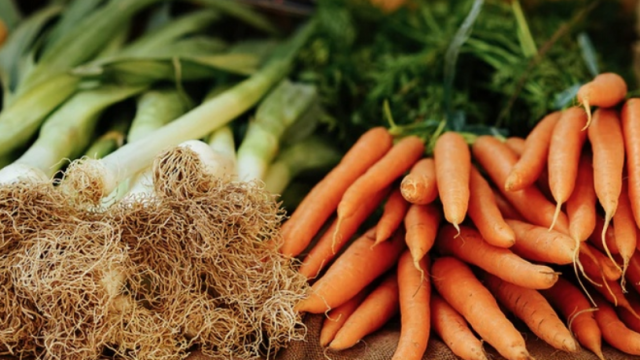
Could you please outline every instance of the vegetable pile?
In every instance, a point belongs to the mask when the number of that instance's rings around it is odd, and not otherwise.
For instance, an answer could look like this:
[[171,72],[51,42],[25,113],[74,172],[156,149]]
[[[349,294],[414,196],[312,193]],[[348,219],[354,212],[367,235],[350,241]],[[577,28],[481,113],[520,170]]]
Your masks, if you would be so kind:
[[603,359],[602,340],[623,352],[640,356],[640,244],[640,175],[638,153],[640,105],[631,76],[629,52],[601,39],[602,28],[627,21],[618,2],[556,1],[552,5],[529,1],[319,1],[310,17],[297,18],[279,29],[268,17],[234,0],[54,0],[23,17],[12,0],[0,4],[0,286],[0,355],[54,359],[183,359],[196,349],[211,357],[270,358],[293,340],[305,340],[304,313],[326,314],[319,342],[328,352],[346,350],[397,318],[401,329],[394,359],[421,359],[434,333],[461,359],[487,359],[486,343],[506,359],[531,359],[520,325],[554,348],[571,354],[584,347]]
[[[320,344],[336,352],[350,347],[400,313],[400,335],[393,359],[422,359],[432,329],[462,359],[487,359],[480,338],[506,359],[531,359],[523,336],[505,312],[516,316],[539,338],[558,350],[575,353],[582,345],[603,359],[601,339],[626,354],[640,355],[638,245],[640,209],[636,195],[640,187],[636,144],[640,139],[637,123],[640,115],[640,99],[627,97],[627,84],[617,73],[603,73],[581,86],[576,96],[578,104],[545,116],[525,138],[479,135],[468,142],[458,132],[446,131],[437,137],[430,156],[424,157],[425,144],[413,134],[396,139],[382,126],[367,131],[322,181],[318,183],[283,225],[283,254],[296,257],[305,251],[299,271],[312,283],[311,295],[296,306],[298,311],[327,315],[320,336]],[[347,242],[368,218],[375,223],[347,247]],[[319,227],[335,213],[332,225],[323,230]],[[380,217],[371,213],[384,202]]]

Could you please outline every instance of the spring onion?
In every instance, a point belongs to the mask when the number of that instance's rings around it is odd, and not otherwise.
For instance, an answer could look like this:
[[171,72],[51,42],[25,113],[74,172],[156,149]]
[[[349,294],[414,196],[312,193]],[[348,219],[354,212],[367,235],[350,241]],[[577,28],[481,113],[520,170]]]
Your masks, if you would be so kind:
[[124,87],[115,86],[105,86],[79,92],[67,101],[48,118],[42,126],[39,136],[23,155],[12,164],[0,170],[0,183],[10,183],[27,179],[47,180],[52,177],[63,164],[63,159],[72,159],[80,155],[88,146],[100,115],[107,107],[143,91],[144,87]]
[[121,181],[130,177],[148,166],[163,149],[177,145],[188,140],[199,139],[230,122],[253,106],[274,86],[288,74],[298,50],[304,45],[314,29],[314,21],[306,24],[290,39],[278,48],[270,59],[260,70],[222,94],[205,102],[174,121],[133,143],[129,143],[100,160],[88,160],[72,164],[66,172],[65,177],[61,184],[63,190],[79,202],[88,201],[96,204],[106,195],[111,193]]
[[322,170],[327,169],[338,163],[342,155],[335,147],[330,145],[327,141],[312,136],[284,148],[269,167],[264,180],[266,189],[273,194],[282,194],[293,179],[302,173],[315,170]]

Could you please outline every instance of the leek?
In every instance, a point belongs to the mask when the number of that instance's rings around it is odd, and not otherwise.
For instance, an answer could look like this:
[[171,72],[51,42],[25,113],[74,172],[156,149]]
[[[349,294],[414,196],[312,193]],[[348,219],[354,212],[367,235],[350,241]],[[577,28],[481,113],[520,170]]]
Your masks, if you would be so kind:
[[131,122],[130,114],[126,113],[120,113],[110,125],[105,133],[95,140],[85,152],[84,155],[91,158],[97,159],[102,158],[120,147],[124,145],[126,134]]
[[310,85],[296,84],[288,80],[283,80],[265,99],[258,107],[254,118],[249,124],[245,137],[240,145],[237,156],[238,172],[240,180],[248,181],[256,179],[263,180],[269,165],[277,154],[280,140],[286,129],[298,119],[313,103],[317,98],[316,88]]
[[315,28],[315,21],[305,25],[290,39],[275,51],[272,57],[260,70],[222,94],[205,102],[174,121],[133,143],[127,144],[100,160],[89,160],[72,165],[66,173],[61,185],[63,190],[75,196],[80,201],[88,200],[97,203],[107,194],[111,193],[122,180],[129,178],[149,165],[158,154],[165,148],[177,145],[188,140],[199,139],[230,122],[260,101],[266,93],[289,73],[299,49],[305,44]]
[[305,172],[322,170],[330,168],[338,163],[342,156],[335,146],[330,145],[328,142],[313,136],[284,148],[271,165],[264,179],[266,189],[273,194],[282,194],[287,187],[295,177]]
[[101,113],[108,107],[142,91],[145,87],[132,87],[105,86],[79,92],[71,98],[47,118],[41,129],[40,134],[35,143],[30,146],[25,153],[12,164],[0,170],[0,183],[10,183],[27,179],[48,180],[58,171],[63,164],[64,159],[72,159],[82,154],[89,144]]

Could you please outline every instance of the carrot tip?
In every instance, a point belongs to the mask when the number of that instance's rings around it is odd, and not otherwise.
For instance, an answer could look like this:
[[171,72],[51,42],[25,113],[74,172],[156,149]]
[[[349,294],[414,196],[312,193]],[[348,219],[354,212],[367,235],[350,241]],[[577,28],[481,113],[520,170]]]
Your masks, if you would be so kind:
[[453,227],[456,229],[457,233],[454,237],[455,238],[457,238],[461,233],[461,231],[458,223],[452,223]]
[[554,212],[553,218],[550,226],[548,230],[550,231],[553,230],[554,227],[556,223],[561,210],[562,202],[559,202],[559,200],[556,204],[556,208]]

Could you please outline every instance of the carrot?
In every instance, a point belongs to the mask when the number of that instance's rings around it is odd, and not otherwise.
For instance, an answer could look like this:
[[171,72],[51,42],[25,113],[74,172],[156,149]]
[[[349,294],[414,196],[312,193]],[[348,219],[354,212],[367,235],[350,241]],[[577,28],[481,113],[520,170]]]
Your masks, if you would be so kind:
[[397,229],[401,225],[404,218],[409,207],[409,203],[405,199],[401,193],[401,189],[396,187],[391,192],[383,208],[383,212],[376,226],[376,244],[389,238]]
[[635,332],[639,332],[640,334],[640,319],[639,319],[631,312],[626,309],[622,308],[618,308],[617,307],[616,312],[622,322],[628,327]]
[[343,304],[329,311],[325,319],[324,319],[319,338],[320,344],[323,347],[327,346],[334,338],[337,333],[343,326],[347,320],[354,312],[364,299],[368,292],[367,287]]
[[306,248],[322,226],[335,210],[347,189],[363,174],[389,151],[392,146],[392,137],[385,127],[375,127],[364,133],[347,152],[337,166],[333,169],[319,182],[312,189],[294,211],[291,216],[283,225],[281,229],[283,244],[280,251],[287,256],[297,256]]
[[589,116],[584,129],[588,128],[592,119],[590,111],[590,106],[597,106],[603,108],[608,108],[613,107],[624,100],[627,94],[627,85],[624,79],[616,73],[603,73],[596,76],[593,80],[582,85],[577,94],[578,102],[583,105]]
[[[344,221],[338,233],[336,234],[337,220],[334,220],[331,225],[322,235],[304,258],[298,271],[309,279],[317,277],[320,273],[336,255],[341,248],[352,238],[365,220],[373,213],[390,189],[385,189],[373,194],[370,198],[365,199],[354,215]],[[365,236],[373,236],[373,233],[365,233]]]
[[615,281],[610,281],[602,278],[605,286],[599,287],[594,287],[607,301],[617,307],[625,308],[631,312],[636,316],[639,316],[635,310],[631,305],[624,293],[624,291],[619,283]]
[[409,251],[405,251],[400,257],[397,270],[400,312],[401,323],[398,344],[391,360],[421,360],[427,348],[430,332],[430,308],[429,304],[431,289],[429,277],[423,275],[429,271],[429,257],[423,257],[419,262],[419,268],[415,269],[413,258]]
[[627,159],[626,165],[626,169],[628,177],[629,196],[635,220],[638,227],[640,227],[640,142],[637,140],[640,139],[640,99],[636,98],[626,100],[621,112],[621,122]]
[[400,188],[403,198],[410,203],[424,205],[434,201],[438,195],[438,191],[436,179],[435,164],[434,159],[430,157],[428,158],[424,158],[416,162],[409,172],[402,180]]
[[507,178],[504,186],[507,191],[514,191],[521,190],[534,184],[545,168],[548,155],[550,139],[554,128],[562,113],[557,111],[544,117],[531,131],[527,136],[519,159],[513,167]]
[[431,269],[434,285],[440,295],[457,311],[466,319],[474,330],[486,341],[491,345],[504,357],[509,360],[532,359],[526,348],[525,341],[520,333],[501,311],[494,296],[481,283],[466,264],[455,258],[446,256],[439,258],[433,262]]
[[625,325],[616,314],[614,310],[609,303],[600,297],[596,297],[596,302],[598,306],[598,311],[595,311],[595,318],[601,330],[603,338],[613,347],[628,354],[635,355],[640,355],[640,333],[634,332]]
[[[314,313],[323,313],[344,303],[354,296],[378,277],[394,266],[399,256],[405,248],[404,237],[404,231],[401,227],[391,239],[373,247],[374,241],[371,236],[363,236],[354,241],[334,262],[327,270],[325,274],[312,285],[310,296],[299,302],[296,307],[296,311]],[[374,234],[372,229],[370,234]]]
[[579,347],[569,331],[560,319],[552,307],[544,297],[536,290],[526,288],[506,282],[488,273],[483,273],[483,279],[485,285],[502,305],[525,323],[530,330],[541,339],[553,347],[557,349],[569,352],[577,352]]
[[573,263],[574,259],[574,255],[577,247],[575,241],[567,235],[544,227],[538,226],[521,221],[508,219],[507,224],[514,230],[516,237],[515,245],[511,248],[513,252],[529,260],[563,265]]
[[584,254],[584,258],[587,258],[597,266],[607,280],[614,281],[619,280],[622,275],[622,273],[618,266],[609,258],[600,251],[587,243],[585,242],[580,244],[580,251],[581,255]]
[[492,190],[496,204],[504,219],[513,219],[525,221],[524,217],[520,214],[506,198],[496,189],[492,187]]
[[597,200],[594,188],[593,179],[593,170],[591,162],[591,156],[583,154],[580,159],[578,169],[578,174],[574,190],[567,201],[566,206],[567,215],[569,220],[569,232],[570,236],[580,242],[587,240],[594,231],[596,226],[596,202]]
[[347,320],[329,345],[329,348],[333,350],[343,350],[353,346],[367,335],[372,333],[380,328],[396,314],[398,313],[399,307],[399,303],[398,280],[396,271],[392,271],[387,274],[383,280],[364,300]]
[[438,191],[444,212],[445,219],[456,227],[463,221],[467,213],[469,198],[469,180],[471,164],[471,156],[469,148],[464,138],[458,133],[449,131],[444,133],[437,139],[433,150],[435,165]]
[[542,289],[551,287],[558,280],[558,275],[550,267],[530,263],[508,249],[496,247],[488,244],[475,229],[461,225],[459,237],[454,227],[446,225],[440,229],[436,242],[436,248],[441,255],[450,256],[452,255],[468,263],[475,265],[492,274],[506,281],[525,287],[535,289]]
[[416,136],[408,136],[403,138],[390,149],[387,154],[372,166],[347,189],[339,203],[337,209],[338,222],[336,228],[336,235],[343,220],[351,216],[356,212],[362,201],[377,191],[386,187],[408,170],[421,158],[424,152],[424,145],[421,139]]
[[556,213],[554,220],[560,212],[562,204],[568,200],[574,189],[578,173],[579,160],[587,134],[581,130],[586,120],[586,114],[581,108],[573,107],[564,111],[553,130],[549,144],[547,163],[548,174],[549,178],[548,182],[553,198],[556,203]]
[[599,108],[595,111],[591,125],[588,130],[589,139],[591,143],[593,154],[594,186],[597,197],[605,212],[605,221],[603,230],[601,236],[606,254],[611,258],[612,254],[609,250],[605,241],[605,231],[614,215],[618,206],[619,199],[622,189],[622,177],[624,166],[624,146],[622,132],[618,115],[615,110]]
[[625,274],[626,278],[636,290],[636,292],[640,293],[640,253],[636,250],[629,261],[629,265]]
[[589,302],[583,293],[569,281],[563,278],[559,278],[557,283],[552,287],[540,292],[549,302],[553,306],[558,309],[561,314],[568,322],[568,326],[573,333],[580,344],[594,353],[601,359],[605,359],[602,353],[601,336],[601,332]]
[[505,144],[512,150],[520,157],[524,151],[525,147],[525,139],[518,137],[512,136],[514,137],[510,137],[505,140]]
[[601,216],[596,216],[596,220],[594,232],[592,234],[588,239],[589,243],[601,251],[606,253],[605,246],[601,238],[601,235],[604,230],[605,234],[605,243],[611,254],[620,254],[616,244],[614,231],[614,227],[610,226],[606,229],[604,229],[604,225],[605,221]]
[[[519,191],[505,191],[503,184],[504,184],[509,173],[517,160],[516,155],[503,143],[491,136],[485,135],[477,137],[473,145],[472,150],[474,157],[485,170],[492,180],[494,184],[500,184],[498,187],[501,192],[526,220],[534,224],[550,228],[554,218],[555,208],[536,187],[531,186]],[[568,234],[568,222],[565,214],[561,212],[558,217],[555,225],[557,230]]]
[[489,184],[475,167],[472,165],[471,170],[469,188],[470,186],[470,195],[468,212],[469,216],[484,239],[490,244],[495,246],[507,248],[511,246],[515,243],[515,235],[512,229],[507,225],[497,204],[495,197]]
[[438,227],[441,217],[439,208],[432,204],[426,205],[414,205],[410,206],[404,220],[404,223],[406,231],[405,240],[414,262],[417,268],[419,267],[419,262],[433,246],[438,231]]
[[625,281],[624,274],[628,267],[629,262],[636,249],[637,243],[637,228],[631,207],[628,195],[626,181],[624,181],[618,202],[618,206],[615,214],[613,218],[614,231],[617,248],[619,249],[619,254],[622,258],[623,262],[622,270],[623,274],[622,281],[622,286],[624,290]]
[[430,308],[431,314],[431,326],[436,334],[440,337],[454,354],[464,360],[488,360],[483,348],[481,342],[474,334],[469,327],[465,319],[443,299],[436,293],[431,294]]
[[[591,283],[597,286],[601,286],[603,285],[599,279],[603,278],[607,279],[602,268],[600,266],[597,259],[589,253],[584,251],[582,244],[580,247],[579,259],[583,270],[585,275]],[[599,280],[593,280],[597,278]]]

